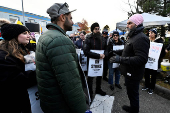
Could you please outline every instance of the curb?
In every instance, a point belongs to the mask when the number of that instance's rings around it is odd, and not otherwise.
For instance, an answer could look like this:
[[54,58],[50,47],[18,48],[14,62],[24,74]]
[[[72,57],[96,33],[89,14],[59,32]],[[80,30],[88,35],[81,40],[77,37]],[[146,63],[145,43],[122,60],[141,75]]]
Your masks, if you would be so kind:
[[[156,84],[155,87],[154,93],[158,94],[159,96],[163,96],[162,97],[167,99],[170,100],[170,90],[161,86]],[[143,79],[142,78],[141,83],[144,83],[146,81]]]

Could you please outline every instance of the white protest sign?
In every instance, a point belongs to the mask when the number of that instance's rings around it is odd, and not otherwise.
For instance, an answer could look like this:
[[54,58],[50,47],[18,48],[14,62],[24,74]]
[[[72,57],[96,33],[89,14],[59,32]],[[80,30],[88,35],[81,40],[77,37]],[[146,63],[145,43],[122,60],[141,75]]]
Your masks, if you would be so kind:
[[36,43],[37,45],[40,35],[39,34],[35,34]]
[[123,50],[124,49],[124,45],[114,45],[113,48],[113,50]]
[[79,56],[81,52],[81,49],[76,49],[76,52]]
[[80,61],[80,57],[81,49],[76,49],[76,52],[78,55],[79,62]]
[[[113,48],[113,50],[123,50],[124,49],[124,45],[114,45]],[[113,63],[113,64],[112,68],[116,68],[119,67],[119,63]]]
[[161,43],[150,42],[150,47],[149,52],[148,61],[145,66],[145,68],[154,69],[152,70],[157,70],[158,68],[158,61],[162,48],[163,44]]
[[[94,77],[98,76],[102,76],[103,74],[103,59],[97,59],[89,58],[88,74],[88,76]],[[104,50],[92,50],[90,51],[96,53],[100,54],[104,54]]]
[[87,58],[84,54],[83,50],[82,49],[80,55],[81,53],[80,57],[81,56],[80,60],[81,59],[80,61],[81,65],[83,71],[87,71]]

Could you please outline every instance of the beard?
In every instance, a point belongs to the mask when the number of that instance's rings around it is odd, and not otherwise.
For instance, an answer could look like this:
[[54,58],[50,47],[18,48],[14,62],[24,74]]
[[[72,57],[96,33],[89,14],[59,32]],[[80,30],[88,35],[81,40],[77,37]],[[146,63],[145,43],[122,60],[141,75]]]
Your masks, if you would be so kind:
[[136,29],[136,26],[134,26],[130,29],[128,28],[130,32],[133,31],[137,30]]
[[95,32],[97,33],[93,33],[93,36],[100,39],[101,40],[102,40],[102,36],[100,32]]
[[100,36],[100,32],[97,32],[95,33],[92,34],[97,37]]
[[68,17],[66,17],[66,20],[64,24],[64,30],[67,31],[72,31],[72,24],[68,21]]
[[127,36],[131,36],[135,31],[136,30],[136,26],[134,26],[130,29],[131,28],[127,28]]

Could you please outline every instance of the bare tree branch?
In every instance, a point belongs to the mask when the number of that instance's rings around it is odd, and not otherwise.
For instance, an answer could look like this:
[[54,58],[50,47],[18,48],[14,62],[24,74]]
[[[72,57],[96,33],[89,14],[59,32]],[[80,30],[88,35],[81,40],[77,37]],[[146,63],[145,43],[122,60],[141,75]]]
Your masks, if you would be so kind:
[[128,1],[128,3],[130,7],[132,15],[134,13],[131,7],[131,5],[129,1],[129,0]]

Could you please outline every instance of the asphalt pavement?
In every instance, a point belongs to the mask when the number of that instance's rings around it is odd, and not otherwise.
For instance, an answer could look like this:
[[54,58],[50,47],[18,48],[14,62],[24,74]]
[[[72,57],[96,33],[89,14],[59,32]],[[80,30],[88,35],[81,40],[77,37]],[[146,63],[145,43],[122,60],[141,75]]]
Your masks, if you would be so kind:
[[[156,86],[155,92],[151,95],[146,92],[148,91],[143,91],[141,90],[143,81],[141,81],[141,83],[139,92],[140,108],[140,112],[138,113],[170,113],[170,100],[168,99],[170,96],[168,93],[170,92],[170,91],[165,88],[159,87],[161,86]],[[124,86],[124,78],[122,75],[120,78],[120,84],[122,87],[122,89],[117,89],[119,88],[115,87],[114,91],[110,90],[108,82],[102,80],[102,88],[105,92],[106,90],[107,95],[114,96],[115,98],[113,105],[112,113],[126,113],[122,108],[123,105],[130,105],[129,100],[127,96],[126,90],[126,86]],[[94,85],[93,89],[95,89],[95,78],[93,83]],[[95,93],[95,90],[94,91]]]

